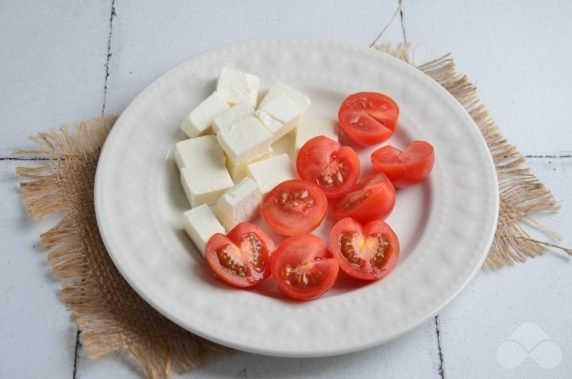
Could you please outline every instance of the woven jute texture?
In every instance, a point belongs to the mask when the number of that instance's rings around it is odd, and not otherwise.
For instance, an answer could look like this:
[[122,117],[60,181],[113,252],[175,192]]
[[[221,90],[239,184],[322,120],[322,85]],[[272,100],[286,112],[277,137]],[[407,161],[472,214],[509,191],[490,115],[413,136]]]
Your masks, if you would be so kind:
[[[17,172],[26,206],[33,219],[38,220],[54,215],[61,217],[58,224],[40,236],[42,243],[50,252],[48,257],[54,274],[61,283],[61,298],[71,312],[80,330],[82,346],[92,359],[111,353],[119,353],[132,362],[145,378],[168,378],[174,369],[178,371],[189,371],[213,355],[232,351],[187,332],[166,319],[139,297],[118,272],[104,247],[96,222],[93,197],[94,178],[101,148],[114,122],[114,117],[98,117],[78,124],[70,128],[66,127],[33,136],[37,149],[18,152],[46,158],[40,165],[18,168]],[[555,212],[560,208],[551,193],[531,172],[525,165],[524,159],[518,152],[499,132],[495,123],[477,97],[475,88],[465,76],[456,72],[453,58],[448,55],[417,67],[439,83],[459,101],[475,121],[485,138],[495,162],[499,183],[501,205],[498,226],[493,244],[485,264],[485,268],[496,269],[543,254],[548,247],[556,247],[557,236],[536,222],[533,217],[540,212]],[[378,46],[377,49],[393,54],[410,63],[408,46],[401,45],[394,49],[389,46]],[[553,242],[540,242],[531,237],[523,227],[523,222],[542,232]],[[561,248],[570,255],[572,250]]]

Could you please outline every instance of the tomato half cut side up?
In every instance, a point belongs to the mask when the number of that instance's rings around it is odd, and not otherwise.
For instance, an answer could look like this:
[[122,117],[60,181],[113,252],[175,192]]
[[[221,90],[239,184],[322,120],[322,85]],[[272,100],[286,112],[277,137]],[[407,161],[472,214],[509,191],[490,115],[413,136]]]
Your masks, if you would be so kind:
[[330,248],[340,265],[340,269],[348,275],[359,280],[372,281],[383,278],[395,268],[399,257],[400,248],[397,236],[388,224],[380,220],[373,221],[364,225],[350,218],[344,218],[336,223],[330,232]]
[[375,171],[385,173],[395,186],[400,188],[407,187],[417,184],[425,180],[431,172],[434,165],[435,156],[433,146],[425,141],[414,141],[403,151],[391,146],[384,146],[372,153],[371,158],[372,165]]
[[323,192],[314,184],[298,179],[293,179],[281,183],[277,186],[265,196],[260,209],[261,215],[264,220],[273,230],[282,235],[291,236],[308,233],[320,225],[326,213],[328,204],[327,199]]
[[296,164],[298,174],[304,180],[315,184],[323,191],[327,198],[337,198],[342,196],[352,188],[358,180],[360,173],[360,164],[358,154],[350,147],[341,145],[335,141],[324,136],[318,136],[311,139],[303,145],[298,154]]
[[339,264],[322,240],[313,235],[308,234],[290,237],[282,242],[272,257],[271,268],[272,275],[281,291],[291,298],[298,300],[311,300],[320,296],[333,286],[339,271]]
[[206,245],[206,259],[209,266],[218,278],[232,286],[243,288],[254,286],[268,277],[270,273],[270,257],[275,248],[274,243],[265,231],[253,224],[246,222],[237,225],[226,235],[219,233],[214,234],[208,241]]
[[390,214],[394,207],[395,203],[395,188],[389,179],[383,173],[378,173],[370,176],[355,187],[353,191],[349,193],[338,201],[333,208],[333,212],[336,219],[340,219],[350,217],[361,222],[365,222],[372,221],[376,219],[384,219]]
[[393,99],[383,94],[374,92],[360,92],[348,96],[342,103],[338,112],[339,125],[348,138],[360,145],[369,146],[377,144],[387,140],[393,133],[396,128],[399,115],[399,108]]

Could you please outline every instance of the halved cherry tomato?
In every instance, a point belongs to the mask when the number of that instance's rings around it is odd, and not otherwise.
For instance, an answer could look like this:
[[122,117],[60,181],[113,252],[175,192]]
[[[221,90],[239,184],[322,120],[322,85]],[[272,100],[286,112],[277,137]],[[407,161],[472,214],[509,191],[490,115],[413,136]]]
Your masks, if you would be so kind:
[[373,152],[371,156],[372,165],[377,172],[381,172],[388,176],[395,186],[400,187],[407,187],[418,183],[424,180],[429,176],[434,164],[434,150],[432,145],[423,141],[414,141],[403,151],[391,146],[385,146]]
[[338,114],[339,126],[348,137],[353,141],[359,144],[368,146],[380,143],[388,139],[393,133],[396,127],[399,114],[399,108],[395,101],[389,97],[380,93],[370,92],[360,92],[351,95],[344,100],[339,110]]
[[331,139],[324,136],[319,136],[311,139],[303,145],[298,154],[296,164],[298,173],[301,178],[318,186],[328,198],[334,198],[341,197],[353,187],[359,178],[360,170],[360,165],[358,155],[351,147],[343,146]]
[[299,300],[310,300],[318,297],[332,287],[337,277],[339,269],[338,261],[333,256],[321,239],[313,235],[308,234],[288,238],[282,242],[272,257],[271,272],[279,288],[289,297]]
[[208,241],[206,247],[206,261],[218,278],[230,285],[241,288],[254,286],[268,277],[270,273],[270,256],[275,249],[274,243],[265,231],[253,224],[246,222],[239,224],[226,235],[219,233],[214,234]]
[[290,236],[308,233],[320,225],[326,213],[328,204],[327,199],[323,192],[314,184],[298,179],[294,179],[283,182],[277,186],[265,196],[260,209],[261,215],[265,222],[276,232],[283,235]]
[[393,209],[395,202],[395,189],[390,180],[384,174],[378,173],[370,176],[355,187],[353,191],[349,193],[338,201],[334,207],[333,211],[336,219],[341,219],[347,217],[351,217],[361,222],[366,222],[378,219],[383,219],[387,217]]
[[397,236],[388,224],[379,220],[373,221],[363,226],[351,218],[344,218],[336,223],[330,233],[330,248],[340,265],[340,269],[353,278],[370,281],[377,280],[387,275],[397,264],[400,248]]

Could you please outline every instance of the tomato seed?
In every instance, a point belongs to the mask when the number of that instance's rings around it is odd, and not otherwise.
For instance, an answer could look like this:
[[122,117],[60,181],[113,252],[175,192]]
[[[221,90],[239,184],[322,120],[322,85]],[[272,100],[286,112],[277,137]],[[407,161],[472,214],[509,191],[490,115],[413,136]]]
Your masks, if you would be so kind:
[[342,206],[345,210],[353,208],[362,202],[366,199],[367,199],[368,195],[366,191],[354,191],[347,195],[344,199]]
[[314,206],[315,204],[314,198],[310,196],[307,190],[301,191],[295,191],[291,192],[285,191],[281,193],[278,200],[278,204],[283,208],[296,211],[304,211]]
[[381,233],[374,234],[365,238],[358,233],[343,233],[340,239],[340,250],[348,262],[363,268],[366,263],[366,259],[368,259],[370,266],[379,267],[383,265],[385,257],[385,252],[388,246],[386,239]]
[[236,246],[232,245],[227,245],[217,251],[217,257],[221,265],[227,269],[242,277],[244,277],[250,274],[250,271],[248,267],[243,265],[241,261],[240,250]]
[[281,273],[282,278],[286,281],[291,285],[298,288],[311,287],[319,284],[323,279],[323,273],[320,271],[314,271],[309,275],[311,269],[315,262],[309,262],[302,265],[295,267],[291,265],[286,265]]
[[361,249],[353,244],[360,238],[358,233],[345,233],[341,235],[340,243],[341,247],[341,251],[344,256],[349,263],[356,265],[360,267],[364,267],[365,261],[359,254]]
[[250,233],[242,237],[241,242],[241,251],[250,253],[253,268],[258,272],[263,272],[265,265],[265,259],[262,242],[258,238],[254,233]]
[[376,267],[380,267],[383,265],[385,258],[385,253],[388,247],[387,238],[388,237],[384,237],[381,233],[377,233],[372,237],[376,239],[377,245],[375,249],[375,253],[373,255],[370,259],[370,265]]
[[335,158],[337,158],[335,154],[332,154],[332,161],[329,163],[321,174],[317,179],[318,184],[322,186],[327,188],[341,185],[345,182],[345,178],[349,172],[349,168],[345,161],[340,161]]

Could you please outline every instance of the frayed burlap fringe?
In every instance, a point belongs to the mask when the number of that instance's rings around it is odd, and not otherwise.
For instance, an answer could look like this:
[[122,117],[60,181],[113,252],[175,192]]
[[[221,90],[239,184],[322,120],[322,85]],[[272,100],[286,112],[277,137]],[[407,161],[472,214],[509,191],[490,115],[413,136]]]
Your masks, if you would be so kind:
[[[516,147],[510,144],[499,131],[497,125],[478,97],[476,88],[466,76],[457,72],[452,56],[448,54],[440,58],[418,66],[419,69],[432,78],[454,96],[470,115],[478,126],[485,139],[493,158],[496,168],[499,185],[500,201],[499,219],[494,241],[484,265],[487,269],[496,269],[542,255],[550,247],[559,249],[572,256],[572,250],[553,243],[536,240],[523,228],[523,223],[545,234],[547,238],[556,242],[560,239],[558,235],[536,221],[533,216],[545,212],[557,212],[560,206],[550,191],[531,171],[525,164],[525,160]],[[392,54],[402,60],[412,64],[410,47],[405,44],[399,44],[394,48],[390,45],[384,44],[375,47],[381,51]]]
[[[212,354],[230,350],[195,336],[167,320],[141,299],[120,275],[107,253],[99,234],[94,211],[93,190],[96,167],[101,147],[115,118],[96,118],[80,123],[70,131],[66,128],[40,134],[34,138],[38,149],[18,152],[47,158],[46,163],[35,167],[20,167],[17,172],[28,211],[36,221],[51,215],[61,214],[62,218],[57,225],[41,236],[42,244],[50,250],[49,259],[54,273],[62,283],[61,297],[70,310],[81,332],[82,345],[89,357],[94,359],[113,352],[121,353],[132,360],[146,378],[168,378],[173,369],[190,371]],[[498,227],[485,267],[498,268],[538,256],[546,251],[547,246],[560,248],[570,254],[571,250],[531,238],[520,224],[525,222],[556,240],[557,236],[536,222],[532,216],[540,212],[556,212],[559,207],[551,193],[531,172],[524,164],[524,158],[503,138],[489,114],[477,98],[475,87],[462,75],[455,71],[453,59],[448,55],[418,67],[447,89],[466,109],[480,128],[488,144],[496,165],[499,180],[501,203]],[[394,50],[385,45],[378,48],[411,63],[409,46],[400,45]]]
[[51,251],[48,257],[53,271],[62,284],[61,298],[71,311],[81,333],[82,345],[91,359],[113,352],[118,352],[132,360],[146,378],[168,378],[174,368],[186,371],[191,370],[213,353],[228,350],[185,331],[158,313],[136,294],[118,272],[106,251],[99,234],[94,211],[93,194],[94,179],[100,150],[115,118],[96,118],[81,123],[71,131],[65,128],[41,134],[33,138],[39,149],[18,152],[39,156],[48,159],[47,163],[36,167],[19,167],[17,172],[28,211],[36,221],[54,214],[63,214],[62,218],[57,225],[41,236],[42,244]]

